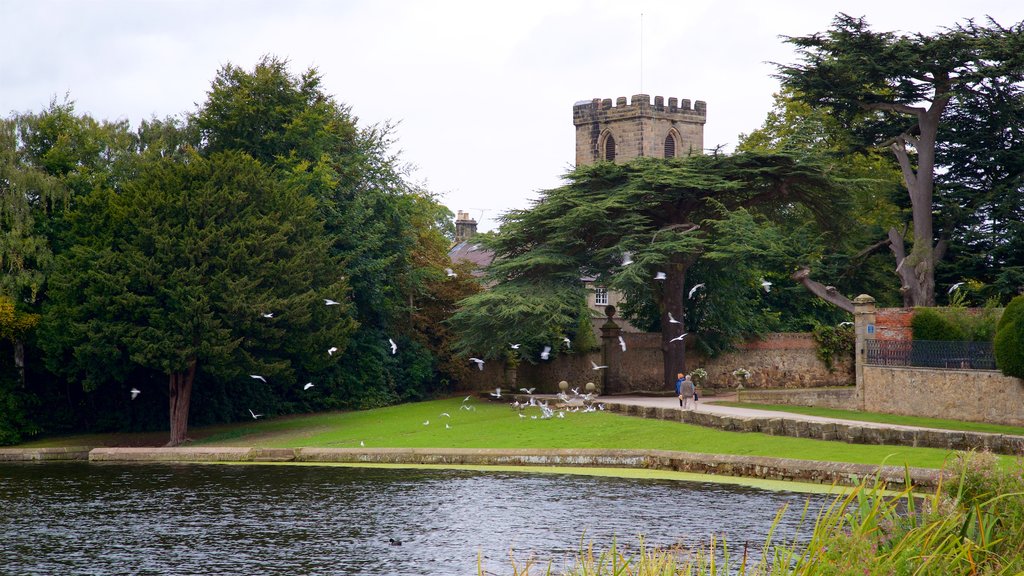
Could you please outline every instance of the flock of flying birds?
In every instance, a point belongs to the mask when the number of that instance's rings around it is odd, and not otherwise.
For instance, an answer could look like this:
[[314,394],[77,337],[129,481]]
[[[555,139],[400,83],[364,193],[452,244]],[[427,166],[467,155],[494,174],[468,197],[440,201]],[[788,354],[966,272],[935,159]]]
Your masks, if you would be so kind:
[[[396,354],[398,347],[394,340],[390,338],[388,340],[391,350],[392,355]],[[130,389],[131,400],[135,400],[141,392],[141,391],[134,387]],[[274,316],[274,312],[260,312],[261,318],[272,319]],[[333,306],[341,304],[331,299],[324,299],[325,306]],[[251,374],[251,378],[267,383],[266,379],[263,375]],[[328,356],[332,356],[338,349],[335,345],[327,349]],[[307,382],[303,387],[303,391],[307,391],[315,386],[312,382]],[[248,410],[253,419],[257,419],[263,416],[263,414],[257,414],[251,409]],[[452,272],[449,276],[455,275]]]
[[[533,388],[529,389],[519,389],[531,396],[529,406],[540,406],[542,410],[542,419],[551,418],[555,412],[547,407],[547,403],[542,404],[536,403],[532,395]],[[551,346],[545,345],[540,355],[540,360],[550,360]],[[589,395],[579,395],[578,391],[574,388],[577,397],[584,398],[585,407],[584,412],[591,410]],[[688,293],[688,298],[692,299],[697,291],[705,286],[704,282],[693,286]],[[470,356],[469,361],[475,364],[482,371],[485,363],[483,359]],[[392,355],[397,354],[398,344],[390,337],[388,341]],[[760,281],[761,286],[768,294],[771,290],[772,282],[762,279]],[[623,258],[622,265],[626,266],[633,263],[630,252],[625,252]],[[689,332],[684,332],[678,336],[672,338],[669,342],[683,341]],[[134,387],[130,389],[131,400],[135,400],[141,391]],[[628,349],[623,337],[619,335],[618,340],[623,353]],[[662,281],[666,279],[666,273],[658,271],[653,278]],[[682,324],[669,311],[668,316],[670,324]],[[327,306],[339,305],[339,302],[325,298],[323,303]],[[591,360],[593,370],[607,369],[607,365],[599,365]],[[457,273],[450,268],[445,268],[447,277],[457,277]],[[262,312],[260,316],[271,320],[274,316],[274,312]],[[950,287],[948,291],[950,294],[965,283],[959,282]],[[260,380],[267,384],[267,379],[260,375],[252,374],[251,378]],[[567,336],[562,339],[566,347],[571,349],[571,341]],[[337,347],[332,346],[326,352],[330,357],[337,351]],[[312,382],[307,382],[303,387],[304,392],[315,386]],[[264,415],[255,413],[249,408],[250,414],[254,420]],[[502,389],[498,388],[491,395],[500,398]],[[559,394],[559,399],[569,403],[569,397],[563,398],[564,392]],[[520,349],[520,344],[510,344],[511,349],[516,350]],[[558,417],[564,417],[564,412],[558,411]],[[469,397],[461,405],[465,408]],[[518,402],[514,402],[512,407],[517,407]],[[845,322],[839,326],[853,323]],[[605,409],[602,403],[600,410]]]

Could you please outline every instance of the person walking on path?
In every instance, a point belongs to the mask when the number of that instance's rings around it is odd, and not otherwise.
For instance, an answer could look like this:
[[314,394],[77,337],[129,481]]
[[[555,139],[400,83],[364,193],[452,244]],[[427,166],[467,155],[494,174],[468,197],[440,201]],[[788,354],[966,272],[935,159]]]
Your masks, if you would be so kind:
[[679,372],[676,384],[676,392],[680,402],[681,409],[685,410],[689,409],[690,402],[694,394],[694,388],[692,383],[685,374]]

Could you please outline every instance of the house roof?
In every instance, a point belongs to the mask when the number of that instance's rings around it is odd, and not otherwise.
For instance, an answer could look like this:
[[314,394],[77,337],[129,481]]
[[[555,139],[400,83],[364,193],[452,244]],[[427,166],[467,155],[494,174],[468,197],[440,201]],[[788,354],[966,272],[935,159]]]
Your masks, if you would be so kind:
[[494,254],[479,244],[474,242],[470,239],[456,244],[449,250],[448,254],[453,263],[471,262],[474,266],[473,275],[477,277],[483,276],[483,269],[491,263],[494,258]]

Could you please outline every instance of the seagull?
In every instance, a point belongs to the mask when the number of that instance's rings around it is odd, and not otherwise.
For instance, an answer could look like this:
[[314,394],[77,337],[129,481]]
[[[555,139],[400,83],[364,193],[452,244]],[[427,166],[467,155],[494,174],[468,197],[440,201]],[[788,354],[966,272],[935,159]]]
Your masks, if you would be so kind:
[[627,349],[625,341],[623,337],[621,336],[618,337],[619,343],[623,352]]
[[258,414],[254,413],[251,409],[249,409],[250,415],[251,413],[253,420],[258,419],[258,418],[263,416],[262,414]]
[[688,294],[688,298],[691,299],[693,298],[695,292],[699,289],[705,286],[704,282],[696,285],[691,288]]
[[670,342],[678,341],[682,341],[685,336],[688,335],[688,332],[684,332],[684,333],[677,337],[670,340]]
[[464,404],[470,400],[471,399],[471,395],[467,395],[462,402]]
[[567,337],[563,337],[563,340],[567,348],[571,348],[571,340]]
[[451,429],[451,426],[447,423],[445,423],[445,429]]
[[388,340],[390,344],[392,353],[393,355],[396,354],[398,346],[397,345],[393,339],[389,338]]
[[424,426],[428,426],[430,423],[430,421],[428,420],[424,421],[423,424]]
[[264,318],[273,318],[274,314],[275,313],[269,312],[271,313],[261,313],[261,316]]
[[853,326],[854,323],[850,321],[843,321],[845,322],[841,322],[837,325],[840,327],[847,326]]
[[477,364],[479,370],[483,371],[483,366],[485,362],[484,360],[477,358],[472,358],[472,357],[468,360]]
[[490,396],[497,398],[501,398],[501,388],[499,387],[500,388],[496,388],[495,392],[491,393],[490,392]]
[[448,277],[457,277],[457,273],[456,273],[450,268],[445,268],[445,271]]
[[657,272],[654,277],[655,280],[666,280],[666,273],[664,272]]
[[520,344],[511,344],[510,342],[510,348],[513,349],[517,350],[520,348]]
[[520,411],[518,414],[519,418],[524,419],[527,417],[522,413]]
[[332,347],[328,349],[327,352],[329,356],[334,355],[332,354],[338,350],[338,348],[336,347]]
[[622,266],[627,266],[633,263],[632,257],[632,253],[628,251],[624,251],[622,258]]
[[131,397],[132,401],[133,400],[140,394],[140,390],[137,390],[139,389],[133,387],[130,391]]
[[339,302],[329,299],[324,299],[325,304],[326,306],[339,305]]
[[772,284],[773,283],[762,278],[760,281],[760,284],[767,294],[768,293],[770,292]]
[[251,378],[260,380],[264,382],[265,383],[267,383],[266,379],[262,376],[258,375],[253,374],[255,375],[250,375]]
[[680,321],[676,320],[673,316],[671,312],[668,312],[669,322],[672,323],[681,323]]
[[520,388],[519,390],[531,396],[536,388],[537,387],[532,387],[534,388]]
[[966,283],[961,281],[954,284],[950,287],[947,293],[950,294],[961,286],[965,284]]
[[598,370],[607,368],[607,365],[597,365],[595,362],[591,361],[593,369]]
[[449,418],[451,418],[450,414],[446,412],[443,412],[439,415],[441,416]]
[[551,348],[550,346],[545,346],[541,354],[540,353],[540,358],[543,360],[548,360],[550,356]]
[[361,440],[360,443],[360,447],[365,447],[365,445],[364,441]]
[[312,387],[314,387],[314,384],[311,382],[309,382],[304,385],[303,390],[307,390]]

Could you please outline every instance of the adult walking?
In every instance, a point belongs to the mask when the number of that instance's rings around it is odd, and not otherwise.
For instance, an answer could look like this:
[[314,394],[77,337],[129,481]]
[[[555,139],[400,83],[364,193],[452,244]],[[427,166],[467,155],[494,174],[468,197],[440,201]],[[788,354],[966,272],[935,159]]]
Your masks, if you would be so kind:
[[678,373],[678,378],[676,382],[676,392],[680,402],[681,409],[688,410],[694,394],[694,388],[693,384],[686,375],[682,373]]

